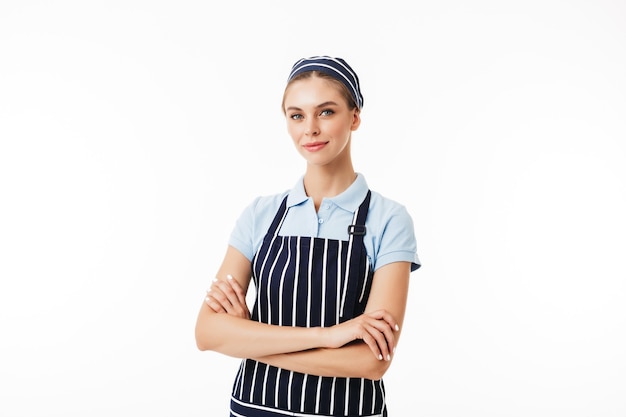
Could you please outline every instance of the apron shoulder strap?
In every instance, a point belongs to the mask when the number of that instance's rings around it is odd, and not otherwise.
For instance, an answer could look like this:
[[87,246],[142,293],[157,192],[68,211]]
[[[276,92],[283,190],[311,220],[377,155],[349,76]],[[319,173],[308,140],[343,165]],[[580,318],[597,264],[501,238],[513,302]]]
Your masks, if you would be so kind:
[[348,232],[350,239],[358,239],[362,241],[366,233],[365,221],[368,213],[371,196],[371,192],[369,189],[363,201],[360,205],[356,212],[354,217],[353,224],[348,226]]
[[284,197],[279,209],[276,213],[272,222],[266,234],[266,237],[273,237],[277,235],[279,231],[286,214],[287,210],[287,203],[288,195]]
[[367,261],[365,247],[363,242],[366,232],[365,221],[368,213],[371,194],[369,189],[367,195],[355,213],[352,224],[348,226],[349,239],[347,267],[340,313],[340,321],[344,321],[354,317],[357,313],[357,307],[359,296],[359,287],[367,284],[367,280],[368,268],[364,266]]

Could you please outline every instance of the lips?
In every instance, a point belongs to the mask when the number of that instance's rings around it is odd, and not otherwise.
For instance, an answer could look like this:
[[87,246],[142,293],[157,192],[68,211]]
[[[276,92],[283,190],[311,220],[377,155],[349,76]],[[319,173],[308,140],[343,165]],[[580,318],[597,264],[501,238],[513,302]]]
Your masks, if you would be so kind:
[[303,146],[307,151],[314,152],[318,151],[325,147],[328,142],[311,142],[313,143],[308,143],[303,145]]

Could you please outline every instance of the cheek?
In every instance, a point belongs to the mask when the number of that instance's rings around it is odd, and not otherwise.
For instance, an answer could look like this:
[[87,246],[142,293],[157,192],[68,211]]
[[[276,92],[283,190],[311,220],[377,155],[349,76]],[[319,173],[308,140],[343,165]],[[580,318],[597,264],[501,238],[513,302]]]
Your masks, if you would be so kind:
[[291,123],[287,123],[287,129],[288,133],[291,137],[291,138],[295,140],[296,139],[300,136],[300,133],[301,129],[296,125]]
[[350,126],[344,123],[338,124],[340,123],[337,123],[333,125],[328,127],[327,131],[335,137],[339,138],[350,132],[351,130]]

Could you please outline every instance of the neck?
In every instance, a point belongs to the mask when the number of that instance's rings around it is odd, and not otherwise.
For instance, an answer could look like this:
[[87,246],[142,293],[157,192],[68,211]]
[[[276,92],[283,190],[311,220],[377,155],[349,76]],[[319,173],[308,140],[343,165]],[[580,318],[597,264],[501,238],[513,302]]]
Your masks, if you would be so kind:
[[308,166],[304,178],[304,185],[307,195],[313,199],[317,210],[321,204],[323,198],[333,197],[342,193],[356,180],[356,173],[353,168],[352,164],[344,164],[344,167],[333,169],[328,167],[314,166]]

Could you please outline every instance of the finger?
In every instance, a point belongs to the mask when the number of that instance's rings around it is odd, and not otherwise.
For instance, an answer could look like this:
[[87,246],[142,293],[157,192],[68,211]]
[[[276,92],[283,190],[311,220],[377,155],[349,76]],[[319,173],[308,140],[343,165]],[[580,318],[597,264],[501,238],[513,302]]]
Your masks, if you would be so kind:
[[[236,281],[231,277],[226,281],[219,281],[214,282],[214,288],[219,289],[222,298],[220,300],[223,306],[227,311],[231,315],[248,319],[251,317],[244,297],[239,296],[233,287],[233,285]],[[239,286],[241,292],[241,287]]]
[[391,331],[387,323],[379,319],[372,318],[367,315],[363,315],[355,320],[358,326],[357,334],[357,338],[363,340],[368,346],[378,360],[391,360],[390,349],[387,340],[387,336],[382,332],[386,331],[391,334]]
[[215,302],[219,303],[226,313],[230,311],[228,310],[232,310],[232,306],[228,298],[224,293],[222,289],[219,281],[215,281],[212,285],[209,293],[211,297]]
[[391,360],[391,354],[392,348],[389,344],[387,339],[387,335],[379,330],[379,326],[372,326],[367,328],[367,330],[378,346],[378,348],[382,357],[383,358],[388,361]]
[[393,353],[395,350],[395,342],[396,336],[388,323],[384,321],[380,320],[376,320],[375,322],[371,323],[372,327],[376,329],[385,340],[385,345],[388,350]]
[[218,313],[226,313],[226,311],[219,302],[216,302],[214,298],[207,291],[207,294],[205,298],[205,303],[213,312]]
[[382,310],[378,310],[367,314],[370,316],[370,317],[383,320],[389,324],[390,327],[396,331],[399,331],[399,325],[398,323],[392,315],[385,310],[383,308]]
[[393,353],[395,344],[395,336],[389,324],[381,318],[377,320],[369,315],[364,315],[360,317],[363,319],[362,326],[363,331],[368,332],[373,342],[377,344],[378,349],[377,349],[385,360],[391,360],[391,353]]
[[228,281],[230,282],[233,289],[237,295],[238,299],[241,304],[246,305],[246,295],[243,289],[237,280],[232,277],[233,276],[229,274],[227,277]]
[[390,313],[386,312],[385,311],[384,317],[383,315],[385,321],[386,321],[393,330],[398,331],[400,330],[398,322],[395,319]]
[[242,314],[244,310],[239,298],[235,292],[232,287],[232,281],[230,280],[228,281],[219,281],[214,285],[219,288],[226,299],[224,305],[229,314],[240,315]]
[[377,360],[382,360],[383,358],[383,354],[378,343],[371,333],[365,331],[363,335],[360,337],[363,341],[370,349],[373,353]]

